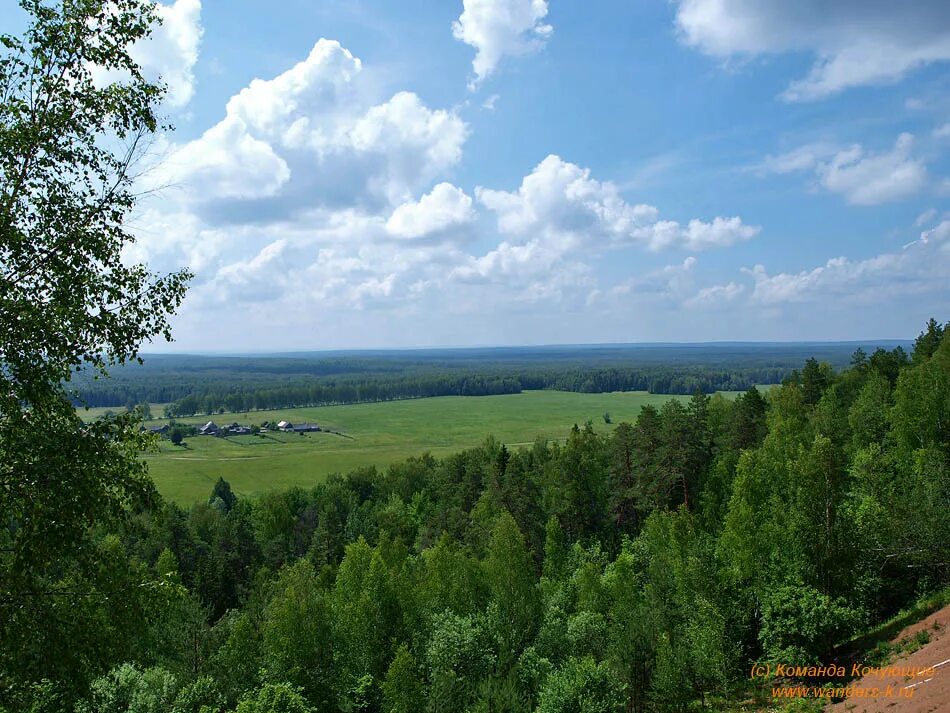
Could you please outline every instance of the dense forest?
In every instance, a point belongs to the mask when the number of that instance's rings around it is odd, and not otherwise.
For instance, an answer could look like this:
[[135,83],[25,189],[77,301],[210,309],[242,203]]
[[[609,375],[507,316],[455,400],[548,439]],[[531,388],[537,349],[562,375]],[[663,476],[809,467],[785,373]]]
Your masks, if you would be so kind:
[[381,472],[369,469],[338,476],[314,487],[239,498],[220,480],[207,500],[185,510],[152,494],[86,533],[80,563],[30,579],[33,593],[3,607],[0,704],[10,711],[241,713],[536,711],[540,713],[686,711],[710,705],[720,709],[748,691],[751,662],[827,663],[848,639],[950,580],[950,330],[932,321],[908,354],[899,348],[870,358],[859,349],[842,373],[812,358],[766,395],[753,388],[733,400],[697,392],[689,403],[644,408],[637,421],[604,435],[588,424],[573,429],[566,441],[510,451],[489,437],[482,446],[439,460],[423,454]]
[[[109,379],[95,379],[81,374],[72,381],[76,403],[94,407],[127,407],[144,402],[167,403],[166,416],[175,417],[222,412],[381,401],[438,396],[482,396],[543,389],[591,393],[619,391],[646,391],[659,394],[691,394],[695,392],[744,391],[754,385],[779,383],[810,355],[837,368],[845,367],[857,345],[833,344],[702,344],[698,345],[633,345],[358,352],[322,355],[279,355],[259,357],[147,356],[142,363],[112,370]],[[875,361],[900,344],[864,343]]]

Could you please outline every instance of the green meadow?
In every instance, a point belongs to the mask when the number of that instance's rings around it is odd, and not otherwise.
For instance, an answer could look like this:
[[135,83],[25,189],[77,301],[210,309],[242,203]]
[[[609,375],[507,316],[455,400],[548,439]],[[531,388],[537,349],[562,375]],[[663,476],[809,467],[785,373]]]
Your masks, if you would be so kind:
[[[158,452],[146,455],[152,477],[163,496],[184,505],[207,497],[218,476],[227,479],[238,495],[253,495],[270,489],[314,485],[333,473],[344,473],[364,465],[384,468],[394,462],[428,452],[439,457],[479,444],[489,435],[513,447],[532,443],[538,437],[551,440],[565,438],[572,426],[591,420],[597,430],[613,428],[618,422],[636,420],[642,406],[689,397],[630,392],[588,394],[554,391],[536,391],[510,395],[475,397],[442,397],[388,402],[222,414],[211,417],[219,425],[235,422],[248,425],[283,419],[293,422],[311,422],[345,435],[326,433],[252,435],[227,438],[200,436],[188,438],[182,447],[161,440]],[[179,419],[183,422],[201,424],[210,419],[206,416]],[[606,424],[603,415],[609,412],[612,424]]]

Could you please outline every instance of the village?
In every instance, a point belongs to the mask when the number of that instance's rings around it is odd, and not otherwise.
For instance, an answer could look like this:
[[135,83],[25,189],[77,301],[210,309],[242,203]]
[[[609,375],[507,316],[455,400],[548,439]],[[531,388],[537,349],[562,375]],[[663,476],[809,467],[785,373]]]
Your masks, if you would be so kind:
[[[295,433],[302,434],[307,433],[320,432],[324,430],[319,425],[311,423],[301,423],[295,424],[284,420],[275,423],[265,421],[258,427],[243,425],[236,422],[220,426],[213,421],[209,421],[200,427],[192,427],[186,435],[225,437],[253,435],[266,435],[271,432]],[[151,433],[162,436],[169,436],[180,427],[180,424],[169,423],[158,426],[153,426],[146,429]]]

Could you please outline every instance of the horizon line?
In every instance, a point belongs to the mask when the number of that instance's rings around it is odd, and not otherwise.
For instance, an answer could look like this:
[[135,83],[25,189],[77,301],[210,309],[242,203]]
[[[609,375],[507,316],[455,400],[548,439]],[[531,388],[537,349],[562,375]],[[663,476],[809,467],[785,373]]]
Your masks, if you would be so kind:
[[571,348],[577,349],[610,347],[615,348],[673,347],[762,346],[807,346],[912,344],[915,338],[870,338],[866,339],[831,340],[725,340],[703,341],[607,342],[572,343],[503,344],[449,345],[386,347],[289,348],[269,350],[192,350],[152,352],[143,350],[138,353],[140,357],[152,356],[283,356],[305,354],[318,354],[447,351],[502,350],[546,349]]

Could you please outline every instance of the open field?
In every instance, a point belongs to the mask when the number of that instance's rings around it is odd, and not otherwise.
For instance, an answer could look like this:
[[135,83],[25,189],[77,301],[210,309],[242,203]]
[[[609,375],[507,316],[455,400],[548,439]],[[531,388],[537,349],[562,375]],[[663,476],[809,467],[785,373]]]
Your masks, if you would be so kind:
[[[206,497],[219,476],[229,481],[236,493],[244,496],[294,485],[308,486],[320,482],[329,474],[372,465],[379,467],[427,452],[439,457],[477,444],[490,434],[509,445],[530,444],[538,436],[548,439],[564,439],[572,426],[592,419],[597,430],[614,427],[604,423],[603,414],[609,411],[613,424],[635,420],[642,406],[688,397],[629,392],[590,394],[550,391],[535,391],[518,394],[480,397],[444,397],[387,402],[215,415],[218,425],[235,422],[249,425],[283,419],[293,422],[311,422],[344,433],[346,437],[329,433],[277,434],[223,438],[200,436],[189,438],[183,448],[162,440],[159,453],[147,455],[150,471],[162,495],[184,505]],[[180,422],[205,423],[209,417],[180,418]]]

